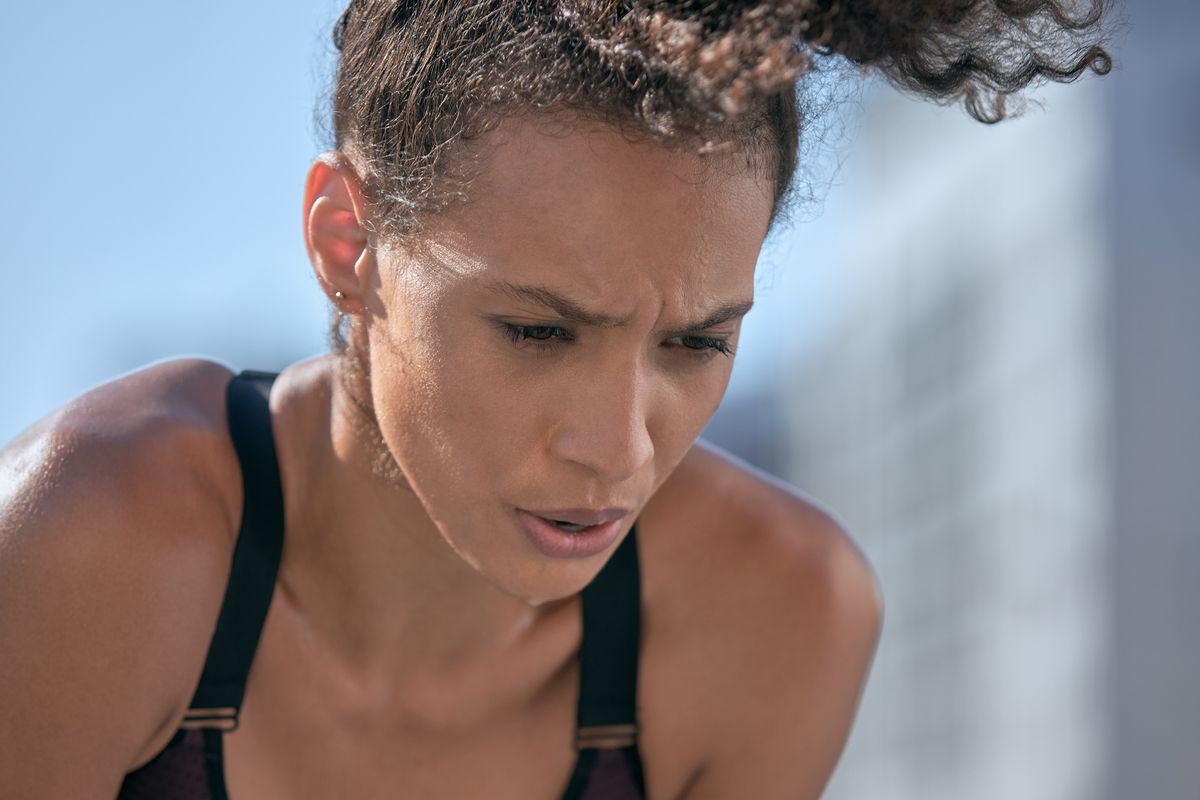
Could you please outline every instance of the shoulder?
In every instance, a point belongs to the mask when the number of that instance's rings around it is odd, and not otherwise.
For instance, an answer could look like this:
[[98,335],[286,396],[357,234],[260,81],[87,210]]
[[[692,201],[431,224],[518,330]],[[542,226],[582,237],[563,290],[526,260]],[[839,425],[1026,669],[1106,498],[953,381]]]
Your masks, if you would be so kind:
[[[882,604],[877,583],[865,557],[841,524],[828,512],[792,486],[701,440],[696,443],[656,494],[639,520],[640,547],[648,552],[648,590],[665,593],[701,581],[713,588],[735,589],[739,604],[752,603],[760,593],[789,593],[793,600],[825,599],[877,608]],[[729,613],[745,612],[746,607],[733,607]]]
[[[232,373],[221,364],[199,359],[181,359],[156,363],[89,390],[28,429],[0,451],[0,468],[3,474],[5,536],[49,545],[66,536],[81,544],[91,540],[115,543],[132,536],[147,545],[145,523],[159,522],[163,516],[186,517],[180,509],[194,503],[211,510],[213,500],[223,507],[229,521],[240,503],[240,482],[234,482],[236,462],[227,433],[223,394]],[[81,523],[68,528],[40,524],[51,519]],[[134,528],[110,524],[116,520],[141,523]]]
[[[20,729],[0,724],[0,771],[6,784],[22,785],[22,776],[40,775],[37,791],[45,791],[47,774],[63,782],[61,796],[85,796],[74,780],[90,782],[123,774],[158,737],[164,742],[177,705],[182,712],[199,672],[223,592],[241,503],[240,471],[226,432],[224,391],[231,372],[219,363],[190,359],[155,364],[88,391],[19,436],[0,451],[0,639],[11,656],[0,660],[0,704],[17,710],[5,718],[21,720]],[[72,763],[70,771],[53,766]]]
[[639,538],[645,557],[648,628],[663,635],[654,647],[657,688],[667,696],[680,729],[671,735],[686,738],[698,764],[690,797],[818,797],[844,745],[878,639],[882,615],[882,597],[871,566],[841,524],[794,488],[701,440],[690,451],[647,508],[647,536]]

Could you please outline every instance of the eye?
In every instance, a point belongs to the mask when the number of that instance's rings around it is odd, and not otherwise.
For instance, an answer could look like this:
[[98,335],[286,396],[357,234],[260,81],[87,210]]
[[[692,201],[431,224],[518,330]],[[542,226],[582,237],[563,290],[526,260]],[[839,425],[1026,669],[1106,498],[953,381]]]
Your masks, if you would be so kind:
[[[548,325],[520,325],[497,321],[498,325],[506,337],[515,345],[523,350],[548,351],[570,342],[574,339],[564,327]],[[719,354],[731,358],[735,351],[728,338],[700,336],[679,336],[668,342],[677,343],[686,356],[705,361]]]
[[557,326],[533,325],[515,325],[507,323],[499,323],[502,329],[507,337],[516,345],[537,350],[548,350],[558,346],[561,342],[553,341],[556,336],[567,340],[571,339],[565,329]]
[[734,353],[734,348],[727,338],[696,336],[682,336],[672,341],[679,341],[683,347],[694,352],[696,356],[706,359],[719,354],[731,357]]

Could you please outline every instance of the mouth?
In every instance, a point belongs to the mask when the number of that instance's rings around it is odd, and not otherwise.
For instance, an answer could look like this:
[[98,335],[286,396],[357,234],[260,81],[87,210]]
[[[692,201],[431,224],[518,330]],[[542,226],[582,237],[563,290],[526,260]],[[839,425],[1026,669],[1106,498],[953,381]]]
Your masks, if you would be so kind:
[[621,509],[606,509],[598,511],[578,509],[535,511],[515,508],[518,525],[533,546],[545,555],[557,558],[582,558],[598,554],[612,545],[619,536],[622,527],[621,522],[628,512]]
[[621,520],[629,514],[629,509],[612,507],[599,509],[577,508],[543,509],[520,509],[528,513],[539,517],[566,530],[581,530],[599,525]]
[[593,526],[580,525],[560,520],[549,519],[548,521],[556,527],[562,530],[570,532],[580,532]]

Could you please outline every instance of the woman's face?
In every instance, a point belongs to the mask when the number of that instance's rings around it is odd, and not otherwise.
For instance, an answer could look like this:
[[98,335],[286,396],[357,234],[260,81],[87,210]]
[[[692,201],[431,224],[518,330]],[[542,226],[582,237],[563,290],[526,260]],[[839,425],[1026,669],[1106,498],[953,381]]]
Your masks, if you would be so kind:
[[[752,300],[754,269],[772,207],[771,185],[749,170],[648,144],[633,144],[606,126],[547,137],[526,122],[507,122],[487,138],[469,203],[438,215],[418,247],[381,246],[377,253],[378,294],[368,305],[370,388],[382,440],[443,537],[459,556],[506,593],[538,602],[573,595],[595,576],[653,494],[675,468],[717,407],[727,386],[742,315]],[[516,509],[606,509],[627,508],[616,542],[595,555],[564,559],[543,555],[522,532]]]

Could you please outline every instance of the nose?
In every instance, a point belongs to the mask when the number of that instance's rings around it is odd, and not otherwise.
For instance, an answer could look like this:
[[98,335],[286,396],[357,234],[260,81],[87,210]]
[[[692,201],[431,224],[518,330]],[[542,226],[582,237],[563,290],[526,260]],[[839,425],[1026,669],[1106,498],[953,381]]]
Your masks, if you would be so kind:
[[636,474],[654,456],[654,447],[648,424],[651,388],[638,369],[626,364],[619,368],[595,373],[586,380],[578,382],[564,404],[551,440],[551,451],[556,458],[583,466],[607,484],[617,484]]

